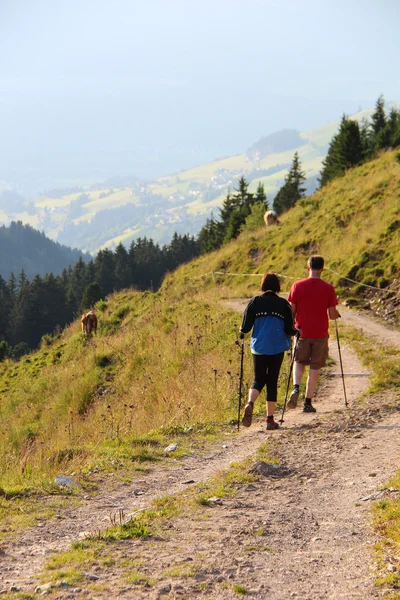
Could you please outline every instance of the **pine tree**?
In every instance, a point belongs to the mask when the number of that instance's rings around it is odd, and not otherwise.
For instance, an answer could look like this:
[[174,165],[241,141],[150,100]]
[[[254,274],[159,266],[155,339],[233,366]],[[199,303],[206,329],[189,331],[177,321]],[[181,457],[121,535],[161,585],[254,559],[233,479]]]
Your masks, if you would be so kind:
[[14,304],[12,318],[12,327],[11,342],[13,346],[22,342],[26,341],[29,345],[31,341],[31,333],[32,327],[31,318],[33,309],[32,308],[31,286],[23,270],[22,269],[17,281],[17,292]]
[[9,287],[3,278],[0,275],[0,340],[4,340],[9,341],[9,334],[10,320],[13,308],[14,298],[13,294],[11,292]]
[[91,282],[85,290],[82,301],[82,308],[84,311],[90,309],[100,300],[104,298],[104,295],[101,288],[97,282]]
[[[116,287],[115,260],[114,254],[111,250],[107,249],[100,250],[97,255],[95,261],[95,281],[97,281],[105,295],[107,295],[113,291]],[[90,282],[86,281],[85,289]],[[83,292],[81,298],[83,297]]]
[[[229,189],[227,195],[223,203],[221,208],[219,209],[221,222],[223,226],[223,229],[227,230],[226,229],[228,225],[230,217],[233,211],[237,208],[237,204],[236,199],[233,198]],[[210,218],[213,219],[213,217]]]
[[306,175],[304,171],[302,171],[298,152],[296,151],[294,155],[292,166],[289,172],[289,181],[293,182],[297,196],[296,201],[301,198],[304,198],[306,189],[304,186],[306,179]]
[[375,111],[371,118],[372,124],[371,124],[374,136],[375,137],[385,128],[386,124],[385,103],[383,95],[380,95],[376,103],[375,107]]
[[52,274],[47,274],[43,281],[43,285],[48,316],[49,316],[45,330],[41,333],[55,332],[54,331],[64,327],[66,323],[72,321],[74,314],[68,302],[68,297],[62,276],[55,276]]
[[212,251],[217,249],[221,246],[223,242],[222,231],[223,224],[216,221],[211,215],[211,218],[208,218],[205,224],[200,231],[197,238],[197,242],[200,254],[204,254]]
[[285,178],[285,182],[278,192],[278,193],[274,200],[273,206],[275,211],[279,214],[288,210],[295,205],[296,202],[301,198],[305,197],[305,193],[306,189],[304,185],[306,178],[305,172],[301,170],[301,165],[298,153],[296,150],[293,160],[291,168]]
[[251,205],[254,201],[254,194],[248,192],[249,183],[248,183],[243,175],[238,181],[238,188],[233,196],[236,201],[238,207],[242,207],[245,205]]
[[375,145],[376,149],[382,149],[399,146],[400,140],[400,114],[393,106],[387,120],[384,128],[379,131],[375,138]]
[[235,238],[239,235],[241,227],[245,222],[246,218],[250,215],[251,210],[249,207],[248,212],[245,204],[243,207],[237,209],[231,214],[230,219],[228,224],[223,241],[226,242]]
[[388,117],[387,127],[389,131],[389,144],[391,147],[395,147],[400,144],[397,140],[398,133],[400,128],[400,112],[394,107],[392,107]]
[[136,244],[134,240],[130,244],[128,252],[128,264],[130,281],[130,285],[134,285],[135,283],[136,271],[136,261],[135,254]]
[[340,142],[340,152],[345,169],[358,165],[363,160],[363,150],[361,140],[360,130],[358,122],[352,119],[347,119],[344,124]]
[[249,184],[243,175],[238,181],[238,188],[234,190],[236,193],[231,196],[233,208],[230,213],[228,221],[225,228],[223,241],[226,242],[237,237],[239,235],[241,226],[245,223],[246,218],[250,215],[252,206],[256,200],[254,194],[248,191]]
[[137,239],[134,252],[135,258],[135,278],[134,282],[140,289],[154,289],[158,288],[165,270],[162,260],[163,259],[162,252],[158,244],[154,244],[153,240],[145,237]]
[[22,269],[19,275],[17,282],[17,288],[16,286],[17,294],[18,296],[22,296],[24,293],[26,288],[29,284],[28,278],[26,276],[24,269]]
[[131,283],[128,253],[124,245],[120,242],[117,246],[114,252],[115,271],[116,283],[117,288],[120,289],[128,288]]
[[188,235],[181,236],[175,232],[169,245],[164,246],[163,250],[164,262],[166,270],[173,270],[179,265],[184,263],[190,260],[197,255],[197,246],[194,238]]
[[360,122],[359,126],[360,134],[360,139],[362,151],[362,156],[363,160],[369,160],[373,155],[373,143],[371,126],[367,119],[363,118]]
[[363,160],[365,151],[359,125],[357,121],[350,119],[345,115],[343,115],[338,133],[333,138],[330,144],[327,155],[322,162],[323,166],[319,180],[321,188],[334,178],[343,175],[347,169],[357,165]]
[[266,212],[269,208],[269,205],[265,191],[264,184],[260,181],[259,181],[255,196],[255,203],[261,203],[264,205]]
[[96,275],[96,269],[95,264],[93,260],[91,260],[86,264],[85,273],[85,279],[88,284],[91,282],[95,281]]
[[83,294],[85,289],[88,284],[86,277],[86,266],[82,258],[79,258],[74,267],[71,271],[68,278],[68,284],[67,296],[69,304],[75,315],[79,309],[81,304]]
[[393,127],[391,137],[391,147],[395,148],[396,147],[400,146],[400,114],[397,110],[397,118],[396,120],[397,122],[395,127],[393,123]]
[[17,289],[17,284],[15,276],[13,272],[12,272],[8,280],[8,287],[10,291],[12,297],[15,297]]

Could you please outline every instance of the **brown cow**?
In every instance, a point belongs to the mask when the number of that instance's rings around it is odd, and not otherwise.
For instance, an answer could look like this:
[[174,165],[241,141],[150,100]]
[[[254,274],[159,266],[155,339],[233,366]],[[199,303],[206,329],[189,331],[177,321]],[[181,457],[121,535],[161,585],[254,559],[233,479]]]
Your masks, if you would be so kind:
[[268,227],[272,225],[277,225],[281,224],[281,223],[276,212],[272,210],[268,211],[264,214],[264,221],[266,226]]
[[81,319],[82,331],[83,335],[90,335],[97,332],[97,318],[95,313],[92,310],[87,313],[82,315]]

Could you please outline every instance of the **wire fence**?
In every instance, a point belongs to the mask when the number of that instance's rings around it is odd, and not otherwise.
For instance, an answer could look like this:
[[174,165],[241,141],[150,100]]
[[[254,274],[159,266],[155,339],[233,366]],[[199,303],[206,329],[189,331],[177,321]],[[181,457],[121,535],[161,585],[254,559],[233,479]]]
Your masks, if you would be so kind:
[[[385,292],[385,289],[374,286],[360,282],[345,276],[325,266],[325,270],[326,270],[336,275],[342,279],[346,280],[355,284],[366,288],[375,290],[381,292]],[[212,271],[211,274],[213,280],[215,283],[215,275],[231,276],[236,277],[242,276],[253,277],[261,277],[265,274],[255,273],[235,273],[224,271]],[[278,273],[275,274],[284,279],[289,279],[295,281],[301,279],[290,276],[288,276]]]

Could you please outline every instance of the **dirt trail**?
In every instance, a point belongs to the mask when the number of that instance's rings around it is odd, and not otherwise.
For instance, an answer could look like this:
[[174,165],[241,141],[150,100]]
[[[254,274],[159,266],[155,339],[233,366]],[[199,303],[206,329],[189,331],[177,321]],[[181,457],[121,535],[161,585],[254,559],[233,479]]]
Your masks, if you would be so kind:
[[[400,403],[400,395],[368,397],[361,405],[356,401],[368,387],[368,377],[354,353],[344,344],[342,350],[346,373],[359,374],[346,379],[346,385],[350,408],[344,410],[342,384],[340,377],[324,377],[315,402],[318,412],[314,415],[304,414],[298,409],[286,412],[284,428],[268,435],[285,476],[278,479],[263,478],[251,485],[240,485],[234,498],[224,498],[221,505],[202,508],[190,518],[178,517],[171,521],[169,531],[162,539],[132,540],[115,543],[114,554],[116,562],[112,567],[101,566],[96,569],[97,589],[89,581],[76,590],[59,590],[51,595],[58,598],[198,598],[227,599],[238,597],[234,586],[243,586],[254,598],[283,599],[292,597],[300,600],[321,598],[338,599],[344,598],[367,599],[378,596],[369,569],[374,538],[368,523],[368,511],[374,492],[397,468],[400,448],[400,412],[381,407],[389,401]],[[149,504],[153,498],[187,489],[229,466],[232,461],[239,461],[253,454],[266,437],[261,419],[250,428],[228,434],[204,454],[186,456],[168,468],[155,468],[130,483],[104,487],[105,492],[94,499],[86,499],[80,509],[65,510],[56,520],[25,531],[17,540],[5,544],[0,565],[0,592],[15,586],[26,592],[34,592],[35,579],[50,552],[69,547],[71,542],[108,525],[111,514],[123,509],[127,514]],[[126,584],[126,575],[121,566],[123,557],[140,561],[142,574],[155,580],[150,586]],[[363,318],[356,325],[394,345],[400,345],[400,334]],[[354,321],[355,312],[343,311],[343,321]],[[331,356],[337,361],[337,343],[331,341]],[[241,312],[243,302],[233,306]],[[330,372],[338,373],[335,365]]]

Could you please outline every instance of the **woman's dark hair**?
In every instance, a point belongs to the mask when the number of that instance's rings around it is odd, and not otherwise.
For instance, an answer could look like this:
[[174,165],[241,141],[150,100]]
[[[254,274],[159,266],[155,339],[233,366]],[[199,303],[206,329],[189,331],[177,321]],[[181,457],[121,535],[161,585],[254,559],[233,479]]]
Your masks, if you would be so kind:
[[261,286],[261,291],[265,292],[266,291],[272,291],[277,293],[280,292],[280,284],[278,276],[274,273],[268,272],[263,276]]

